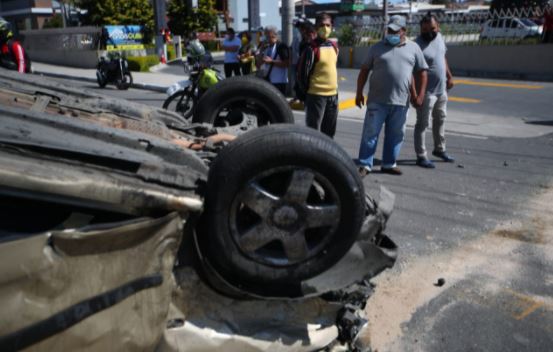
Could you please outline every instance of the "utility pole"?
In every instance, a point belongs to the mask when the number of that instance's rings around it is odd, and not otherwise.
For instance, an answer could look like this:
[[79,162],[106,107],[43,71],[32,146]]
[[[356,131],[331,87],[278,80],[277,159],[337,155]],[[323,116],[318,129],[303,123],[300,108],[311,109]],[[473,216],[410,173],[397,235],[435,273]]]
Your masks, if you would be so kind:
[[291,47],[293,36],[293,19],[295,15],[295,11],[294,0],[282,0],[282,6],[281,10],[282,16],[282,42]]
[[305,0],[303,0],[301,1],[302,11],[302,17],[305,17]]
[[261,26],[260,19],[260,9],[259,0],[248,0],[248,31],[256,30]]
[[388,21],[388,7],[387,0],[383,0],[383,21],[384,19],[383,27],[383,31],[382,36],[384,37],[386,34],[387,25]]
[[154,5],[155,29],[155,36],[156,54],[159,58],[163,55],[166,59],[167,57],[166,48],[164,44],[163,38],[161,34],[161,30],[167,27],[166,18],[166,0],[154,0],[153,5]]

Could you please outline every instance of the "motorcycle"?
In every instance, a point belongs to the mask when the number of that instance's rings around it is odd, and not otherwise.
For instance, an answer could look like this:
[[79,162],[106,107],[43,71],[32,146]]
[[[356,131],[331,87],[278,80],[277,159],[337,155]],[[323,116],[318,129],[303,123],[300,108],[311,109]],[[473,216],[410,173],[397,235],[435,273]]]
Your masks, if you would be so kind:
[[101,57],[97,66],[96,77],[100,88],[104,88],[109,83],[114,83],[117,88],[121,90],[126,90],[132,85],[133,79],[128,66],[128,61],[119,54],[114,54],[107,61],[105,57]]
[[219,70],[212,67],[213,60],[210,54],[207,52],[199,57],[189,57],[184,64],[185,72],[189,73],[189,79],[177,82],[168,88],[166,92],[168,97],[164,102],[162,107],[167,110],[174,111],[180,114],[186,119],[190,118],[193,114],[200,98],[207,89],[223,79]]

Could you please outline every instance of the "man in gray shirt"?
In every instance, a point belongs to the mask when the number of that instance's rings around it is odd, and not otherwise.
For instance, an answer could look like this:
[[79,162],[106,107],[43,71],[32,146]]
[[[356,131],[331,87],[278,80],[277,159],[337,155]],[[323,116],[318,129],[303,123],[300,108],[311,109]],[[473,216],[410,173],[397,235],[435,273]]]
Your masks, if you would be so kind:
[[[414,134],[415,151],[417,155],[417,165],[426,168],[435,168],[434,163],[428,159],[425,146],[425,131],[429,124],[430,115],[432,115],[432,127],[434,143],[434,149],[432,154],[446,162],[453,162],[454,160],[451,156],[446,153],[444,123],[446,116],[447,94],[447,90],[453,87],[452,75],[449,69],[445,55],[447,49],[441,33],[439,31],[439,25],[434,15],[427,15],[420,21],[421,33],[415,40],[420,47],[429,66],[428,75],[428,80],[422,105],[417,105],[412,96],[412,100],[416,108],[417,117]],[[414,91],[416,95],[416,88],[413,87]]]
[[363,175],[371,172],[379,135],[382,128],[385,123],[385,136],[381,169],[383,173],[398,175],[402,174],[396,163],[404,138],[405,124],[410,98],[410,91],[412,78],[414,74],[420,83],[421,92],[416,99],[418,104],[422,105],[427,80],[426,71],[428,67],[419,46],[405,37],[406,31],[406,22],[404,17],[396,15],[391,17],[387,27],[387,34],[383,40],[370,47],[367,58],[360,71],[357,82],[356,105],[361,108],[364,102],[363,89],[367,81],[369,72],[373,71],[369,83],[369,92],[367,102],[367,110],[364,123],[358,161],[360,167],[359,171]]

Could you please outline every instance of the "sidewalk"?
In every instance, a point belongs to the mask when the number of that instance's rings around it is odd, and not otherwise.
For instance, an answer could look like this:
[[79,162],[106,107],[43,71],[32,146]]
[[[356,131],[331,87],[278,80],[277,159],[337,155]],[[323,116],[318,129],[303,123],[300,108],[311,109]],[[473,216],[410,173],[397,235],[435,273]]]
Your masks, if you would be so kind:
[[[178,81],[187,79],[187,76],[182,69],[182,75],[174,74],[169,74],[157,72],[132,72],[133,79],[133,83],[132,87],[134,88],[165,92],[169,86]],[[36,74],[60,78],[75,79],[93,82],[96,82],[96,69],[87,69],[67,67],[35,62],[33,62],[33,72]]]

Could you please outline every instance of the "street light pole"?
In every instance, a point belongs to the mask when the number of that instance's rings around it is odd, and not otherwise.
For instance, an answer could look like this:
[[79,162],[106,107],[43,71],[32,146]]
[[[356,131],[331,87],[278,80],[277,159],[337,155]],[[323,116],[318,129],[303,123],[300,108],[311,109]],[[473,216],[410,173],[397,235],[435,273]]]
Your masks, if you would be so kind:
[[382,34],[383,38],[386,34],[386,30],[388,21],[388,7],[387,0],[383,0],[383,21],[384,19],[383,28],[383,32]]
[[159,58],[163,55],[166,59],[167,58],[164,45],[163,38],[160,33],[162,29],[163,29],[167,26],[165,18],[166,14],[166,0],[154,0],[153,5],[154,3],[154,12],[155,22],[154,26],[155,30],[155,38],[156,54]]
[[283,0],[281,9],[282,13],[282,42],[289,46],[292,44],[293,32],[293,20],[295,13],[294,0]]

